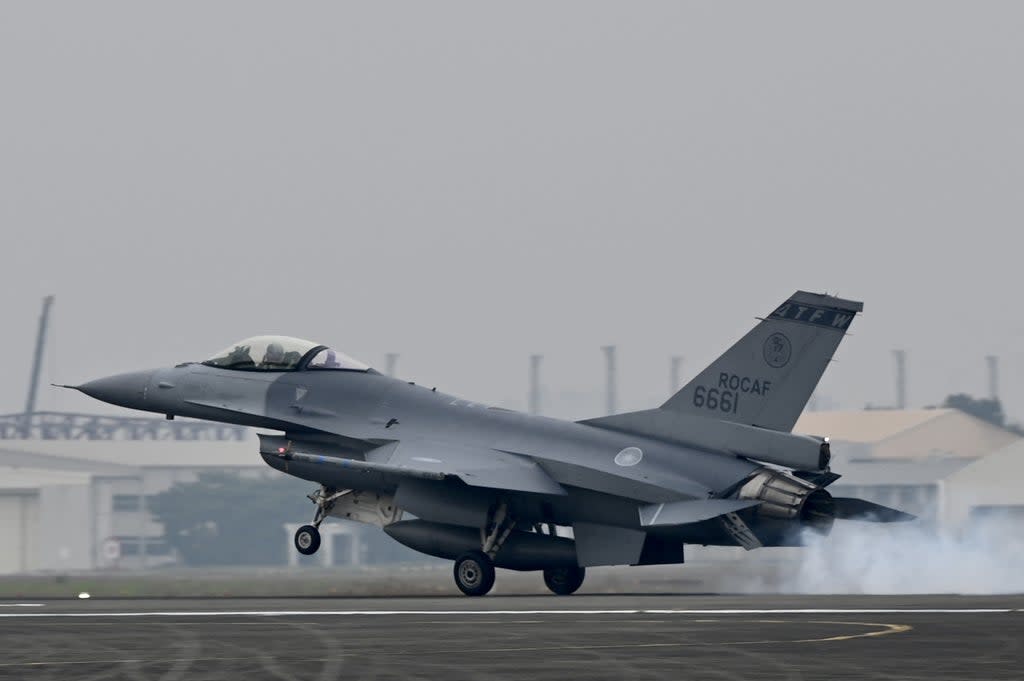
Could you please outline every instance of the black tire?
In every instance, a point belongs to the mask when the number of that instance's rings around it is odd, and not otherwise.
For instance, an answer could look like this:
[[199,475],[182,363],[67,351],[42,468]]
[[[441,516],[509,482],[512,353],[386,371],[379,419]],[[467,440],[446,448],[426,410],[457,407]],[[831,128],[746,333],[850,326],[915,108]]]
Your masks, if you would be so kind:
[[453,572],[455,582],[458,588],[467,596],[483,596],[491,590],[495,582],[495,570],[492,560],[482,552],[474,551],[462,555],[455,561]]
[[565,567],[547,568],[543,571],[544,580],[545,584],[550,591],[557,595],[570,595],[579,589],[585,578],[585,568],[574,566]]
[[312,555],[317,551],[321,543],[321,538],[318,529],[312,525],[304,525],[297,530],[294,539],[294,544],[299,553],[306,555]]

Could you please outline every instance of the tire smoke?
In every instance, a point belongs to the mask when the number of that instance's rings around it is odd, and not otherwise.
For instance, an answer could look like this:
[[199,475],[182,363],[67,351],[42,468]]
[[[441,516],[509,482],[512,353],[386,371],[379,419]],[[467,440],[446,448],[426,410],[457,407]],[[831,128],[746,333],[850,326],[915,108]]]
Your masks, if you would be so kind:
[[1024,592],[1024,529],[1010,520],[993,518],[958,537],[921,526],[917,523],[881,524],[846,521],[838,523],[828,537],[809,532],[805,538],[806,546],[798,559],[798,567],[783,577],[778,590],[787,593],[822,594],[999,594]]

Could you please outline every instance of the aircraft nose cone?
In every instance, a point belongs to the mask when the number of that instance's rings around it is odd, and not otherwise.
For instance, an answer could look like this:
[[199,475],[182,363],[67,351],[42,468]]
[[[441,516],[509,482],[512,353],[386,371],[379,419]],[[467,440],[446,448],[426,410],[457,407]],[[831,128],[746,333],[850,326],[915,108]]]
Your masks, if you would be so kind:
[[96,399],[109,403],[130,408],[143,409],[149,386],[154,370],[149,370],[113,375],[88,382],[76,387],[82,392]]

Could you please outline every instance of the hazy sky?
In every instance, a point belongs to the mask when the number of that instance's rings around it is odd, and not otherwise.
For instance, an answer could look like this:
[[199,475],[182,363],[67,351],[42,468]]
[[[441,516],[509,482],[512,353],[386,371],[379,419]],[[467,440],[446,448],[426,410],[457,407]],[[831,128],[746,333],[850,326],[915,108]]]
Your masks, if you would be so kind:
[[[206,357],[240,337],[273,331],[316,339],[380,367],[386,352],[400,352],[399,375],[478,400],[524,408],[529,353],[543,352],[548,413],[580,417],[602,413],[603,344],[618,343],[622,409],[653,407],[666,397],[669,355],[684,354],[686,377],[695,373],[797,288],[834,292],[867,304],[820,387],[836,407],[893,401],[892,348],[907,349],[911,405],[935,403],[952,391],[985,392],[985,354],[1001,357],[1003,395],[1012,418],[1024,419],[1024,319],[1019,311],[1024,203],[1024,5],[1018,2],[587,2],[0,3],[0,223],[3,234],[3,374],[0,413],[22,409],[41,297],[57,294],[47,380],[66,382]],[[83,396],[46,389],[39,407],[91,411],[104,409]]]

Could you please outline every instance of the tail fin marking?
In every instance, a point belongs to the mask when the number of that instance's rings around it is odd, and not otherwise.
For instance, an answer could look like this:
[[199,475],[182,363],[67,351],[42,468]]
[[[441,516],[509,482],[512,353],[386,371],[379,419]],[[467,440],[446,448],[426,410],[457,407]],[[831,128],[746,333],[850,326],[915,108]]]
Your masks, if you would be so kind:
[[863,310],[863,304],[826,295],[798,291],[665,403],[663,409],[788,432],[795,424],[856,314]]

